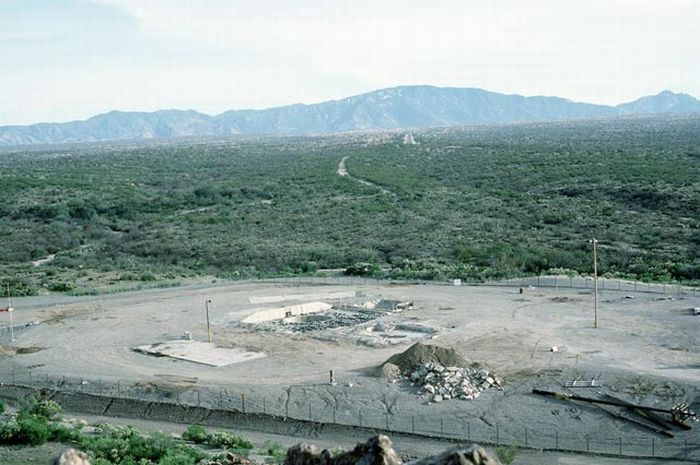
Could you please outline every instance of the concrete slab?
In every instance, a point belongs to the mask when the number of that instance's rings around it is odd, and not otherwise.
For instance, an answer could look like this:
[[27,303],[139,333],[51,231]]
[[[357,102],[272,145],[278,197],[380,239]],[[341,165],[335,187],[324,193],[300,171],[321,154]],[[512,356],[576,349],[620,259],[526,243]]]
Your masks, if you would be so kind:
[[311,301],[318,300],[339,299],[352,298],[356,297],[356,291],[346,291],[344,292],[321,293],[307,294],[289,294],[279,295],[257,296],[250,296],[249,300],[251,304],[258,304],[273,303],[289,301]]
[[323,312],[331,309],[332,305],[322,302],[307,302],[307,303],[269,309],[260,309],[256,311],[242,320],[243,323],[257,323],[276,320],[303,315]]
[[225,366],[265,357],[266,355],[260,352],[251,352],[234,348],[225,348],[217,347],[212,343],[188,340],[175,340],[171,341],[136,347],[134,350],[145,354],[157,356],[164,356],[193,362],[216,367]]

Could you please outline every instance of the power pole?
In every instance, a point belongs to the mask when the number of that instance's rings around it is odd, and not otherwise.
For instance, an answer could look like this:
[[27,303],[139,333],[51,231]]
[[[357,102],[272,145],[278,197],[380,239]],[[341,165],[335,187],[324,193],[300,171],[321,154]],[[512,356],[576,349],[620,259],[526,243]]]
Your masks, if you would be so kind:
[[206,322],[208,338],[208,342],[212,342],[210,326],[209,311],[209,306],[212,301],[213,300],[209,299],[205,301]]
[[592,244],[593,252],[593,260],[594,282],[594,328],[598,328],[599,323],[598,302],[597,266],[597,239],[594,238],[588,241]]
[[11,295],[10,290],[10,286],[8,282],[7,287],[7,293],[8,305],[7,310],[9,314],[10,318],[10,327],[11,341],[13,344],[16,340],[15,339],[14,333],[13,314],[14,309],[12,303]]

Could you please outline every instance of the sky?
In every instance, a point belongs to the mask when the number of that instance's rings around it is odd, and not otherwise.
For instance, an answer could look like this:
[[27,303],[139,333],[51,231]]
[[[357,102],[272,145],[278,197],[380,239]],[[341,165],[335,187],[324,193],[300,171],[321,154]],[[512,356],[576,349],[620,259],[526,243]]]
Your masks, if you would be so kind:
[[111,110],[138,111],[177,108],[216,114],[229,109],[264,108],[295,103],[314,103],[398,85],[423,84],[456,87],[477,87],[498,92],[528,95],[554,95],[584,102],[615,104],[668,89],[700,96],[700,0],[0,0],[0,125],[83,119]]

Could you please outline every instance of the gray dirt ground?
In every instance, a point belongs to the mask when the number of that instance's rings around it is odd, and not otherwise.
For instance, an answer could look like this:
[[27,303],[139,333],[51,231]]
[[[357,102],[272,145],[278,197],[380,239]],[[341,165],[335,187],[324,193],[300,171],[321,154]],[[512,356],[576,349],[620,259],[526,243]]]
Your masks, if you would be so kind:
[[[579,376],[598,376],[606,390],[643,404],[667,406],[676,401],[700,401],[700,318],[688,314],[687,308],[700,306],[700,296],[672,300],[657,294],[634,293],[634,299],[624,298],[631,292],[601,291],[601,328],[592,328],[592,295],[589,290],[538,288],[519,294],[517,288],[422,285],[356,285],[351,288],[368,296],[415,301],[414,309],[384,318],[388,321],[422,322],[440,330],[428,342],[456,349],[471,361],[478,361],[507,381],[504,391],[489,391],[473,402],[456,400],[430,405],[418,398],[407,381],[391,384],[376,377],[373,368],[409,344],[369,347],[345,336],[346,329],[319,335],[251,332],[230,322],[245,317],[262,305],[249,303],[248,297],[347,291],[350,286],[301,286],[266,284],[234,284],[221,286],[181,288],[82,298],[48,297],[16,299],[15,322],[40,321],[37,325],[18,331],[16,346],[42,350],[0,358],[0,374],[31,369],[37,376],[85,378],[124,383],[146,382],[168,386],[179,385],[183,392],[195,386],[246,394],[250,408],[259,408],[264,397],[266,412],[282,413],[287,406],[291,416],[307,419],[309,403],[313,420],[329,420],[334,408],[339,422],[354,423],[357,411],[367,411],[364,422],[384,422],[386,412],[404,430],[412,417],[425,429],[435,431],[441,418],[450,429],[472,428],[473,437],[492,433],[492,426],[500,424],[500,440],[519,440],[526,427],[531,441],[548,442],[558,430],[562,441],[580,441],[587,435],[636,441],[646,447],[652,434],[595,409],[530,395],[531,387],[558,388],[557,383]],[[131,347],[177,338],[189,330],[197,340],[206,340],[204,301],[211,298],[212,331],[215,344],[266,352],[267,358],[216,368],[179,360],[153,357],[134,352]],[[678,439],[700,444],[699,428],[678,434]],[[337,387],[326,384],[330,368],[336,371]],[[582,463],[575,457],[558,463]]]

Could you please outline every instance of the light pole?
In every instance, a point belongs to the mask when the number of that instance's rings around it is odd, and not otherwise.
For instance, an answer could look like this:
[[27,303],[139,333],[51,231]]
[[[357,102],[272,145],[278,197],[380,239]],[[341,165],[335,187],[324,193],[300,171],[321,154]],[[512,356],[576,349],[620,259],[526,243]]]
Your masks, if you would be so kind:
[[597,273],[597,249],[596,245],[598,241],[594,238],[588,241],[592,244],[593,254],[593,263],[594,285],[594,328],[598,328],[599,323],[598,304],[598,296]]
[[205,302],[206,323],[207,327],[208,342],[212,342],[210,326],[209,313],[209,306],[213,300],[209,299]]

